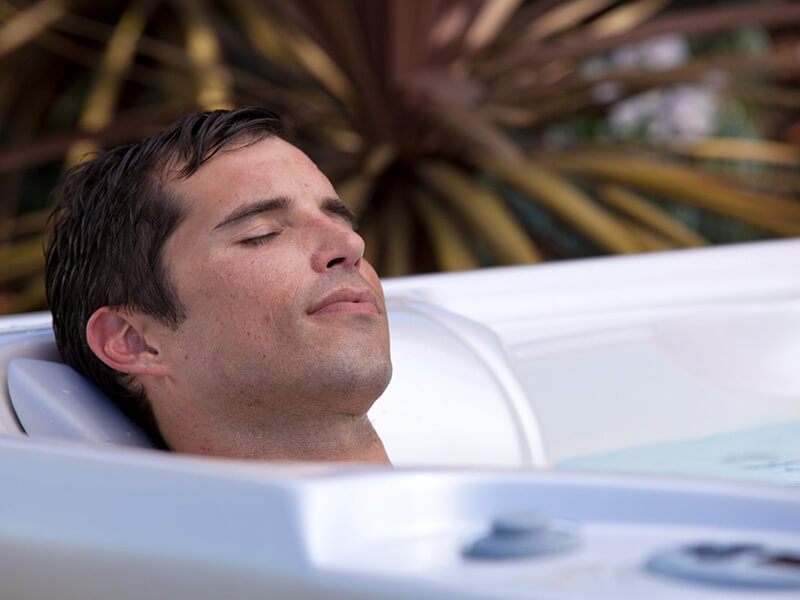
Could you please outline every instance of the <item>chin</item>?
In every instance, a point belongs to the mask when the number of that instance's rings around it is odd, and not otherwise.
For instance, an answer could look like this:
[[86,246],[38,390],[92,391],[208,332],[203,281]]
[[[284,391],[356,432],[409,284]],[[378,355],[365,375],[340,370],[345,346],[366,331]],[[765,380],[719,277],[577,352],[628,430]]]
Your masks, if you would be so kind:
[[392,364],[388,357],[384,358],[374,355],[368,360],[361,360],[351,361],[345,366],[339,361],[335,364],[330,364],[325,368],[314,372],[314,380],[320,383],[317,389],[317,395],[324,398],[337,398],[346,406],[342,406],[342,410],[356,414],[365,413],[387,388],[392,376]]

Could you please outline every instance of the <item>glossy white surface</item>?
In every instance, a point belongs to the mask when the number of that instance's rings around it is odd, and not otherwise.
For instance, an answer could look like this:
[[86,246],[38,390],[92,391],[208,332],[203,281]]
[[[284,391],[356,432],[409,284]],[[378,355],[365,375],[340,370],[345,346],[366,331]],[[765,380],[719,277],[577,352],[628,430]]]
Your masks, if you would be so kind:
[[534,410],[511,365],[506,351],[495,335],[483,325],[425,303],[395,300],[388,301],[392,351],[393,373],[392,382],[370,411],[369,416],[384,443],[393,464],[403,466],[545,467],[548,461]]
[[[101,447],[21,435],[7,406],[0,407],[0,476],[3,499],[0,526],[2,596],[14,599],[151,598],[521,598],[693,598],[797,598],[797,593],[703,585],[656,576],[642,568],[655,550],[699,541],[744,542],[800,550],[800,497],[795,490],[771,486],[578,473],[440,468],[378,469],[320,465],[281,465],[172,455],[151,450]],[[457,314],[443,317],[434,310],[408,313],[407,355],[397,352],[400,388],[381,402],[399,403],[396,421],[386,412],[386,439],[408,444],[409,461],[423,439],[429,443],[440,425],[417,425],[416,416],[444,415],[447,427],[468,432],[463,452],[482,453],[484,440],[499,441],[494,458],[519,468],[534,408],[554,456],[558,457],[751,422],[793,416],[793,374],[785,367],[794,359],[793,303],[800,298],[800,242],[793,241],[387,281],[389,299],[420,299]],[[487,563],[463,558],[462,549],[490,528],[494,518],[509,511],[535,511],[576,524],[583,540],[576,550],[546,557]],[[416,388],[415,371],[442,354],[455,361],[439,368],[456,376],[452,386],[441,386],[433,375]],[[46,314],[0,320],[0,335],[47,327]],[[530,394],[529,412],[519,403],[518,382],[496,361],[509,353]],[[487,405],[448,390],[501,389]],[[432,342],[415,334],[422,323],[447,335]],[[487,370],[459,369],[462,359]],[[379,402],[373,417],[379,424],[384,407]],[[47,351],[32,341],[25,351]],[[8,358],[0,352],[0,379]],[[500,414],[487,415],[484,406],[494,406]]]
[[[787,594],[694,585],[654,576],[641,568],[651,553],[666,546],[702,541],[759,543],[771,547],[800,548],[800,501],[792,490],[636,478],[519,472],[395,470],[305,465],[287,466],[194,458],[137,449],[101,449],[64,442],[0,437],[0,470],[4,479],[4,510],[0,522],[1,573],[4,598],[176,598],[445,598],[789,598]],[[462,548],[487,530],[494,518],[509,510],[535,510],[550,517],[570,520],[578,529],[582,541],[576,550],[533,559],[486,562],[463,558]]]
[[656,442],[673,441],[800,419],[800,351],[800,239],[691,250],[487,270],[479,273],[442,274],[385,281],[387,296],[418,297],[488,325],[504,342],[540,420],[550,460],[557,461],[572,457]]

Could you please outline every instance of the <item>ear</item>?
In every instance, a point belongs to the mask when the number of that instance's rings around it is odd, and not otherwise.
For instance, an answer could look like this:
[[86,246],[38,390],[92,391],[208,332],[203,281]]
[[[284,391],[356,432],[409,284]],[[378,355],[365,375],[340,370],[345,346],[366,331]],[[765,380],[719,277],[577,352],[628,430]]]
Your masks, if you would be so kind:
[[88,344],[97,357],[108,366],[118,371],[130,374],[161,376],[168,374],[168,369],[163,363],[158,350],[147,343],[144,334],[145,320],[139,316],[127,313],[115,308],[105,306],[95,311],[88,322],[86,331]]

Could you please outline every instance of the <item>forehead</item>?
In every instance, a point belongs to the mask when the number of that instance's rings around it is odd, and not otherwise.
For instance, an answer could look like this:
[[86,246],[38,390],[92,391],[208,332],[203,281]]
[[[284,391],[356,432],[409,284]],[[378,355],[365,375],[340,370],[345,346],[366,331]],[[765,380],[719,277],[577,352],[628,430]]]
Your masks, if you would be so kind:
[[294,200],[335,195],[332,185],[311,160],[296,147],[277,137],[271,137],[251,145],[246,145],[234,143],[223,149],[188,178],[168,176],[165,183],[168,190],[176,193],[189,219],[204,217],[212,218],[238,204],[278,197],[286,197]]

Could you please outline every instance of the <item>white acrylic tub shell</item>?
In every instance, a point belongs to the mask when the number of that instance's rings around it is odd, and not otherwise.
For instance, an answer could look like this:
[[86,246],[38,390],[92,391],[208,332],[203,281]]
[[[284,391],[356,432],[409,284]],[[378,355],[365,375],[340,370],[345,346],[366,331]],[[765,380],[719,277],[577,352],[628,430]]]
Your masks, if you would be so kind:
[[[644,571],[646,559],[656,551],[694,541],[757,543],[774,548],[797,548],[800,541],[800,505],[796,492],[780,489],[601,476],[570,476],[551,473],[372,469],[317,466],[287,466],[170,456],[151,450],[110,449],[103,452],[75,443],[0,438],[0,465],[6,482],[3,515],[0,521],[1,574],[4,598],[221,598],[731,598],[796,598],[797,591],[742,590],[674,581]],[[463,549],[489,528],[494,517],[507,511],[528,509],[576,524],[581,544],[571,552],[530,559],[483,561],[464,558]]]
[[[181,456],[149,449],[102,445],[22,432],[7,395],[6,366],[14,356],[54,359],[47,314],[0,319],[0,475],[4,484],[0,532],[2,598],[400,598],[798,598],[800,589],[742,585],[748,573],[736,554],[720,563],[739,584],[666,575],[647,566],[657,557],[694,548],[757,548],[783,559],[756,568],[793,578],[800,558],[800,497],[793,487],[694,479],[543,470],[536,465],[595,457],[601,470],[605,451],[629,451],[651,443],[678,444],[699,436],[729,435],[759,425],[790,424],[800,419],[793,363],[800,292],[800,242],[794,240],[652,255],[388,280],[384,284],[390,303],[396,378],[370,415],[399,469],[332,465],[287,465]],[[571,550],[513,559],[475,559],[464,552],[491,531],[496,518],[535,512],[549,525],[575,530],[579,543]]]

